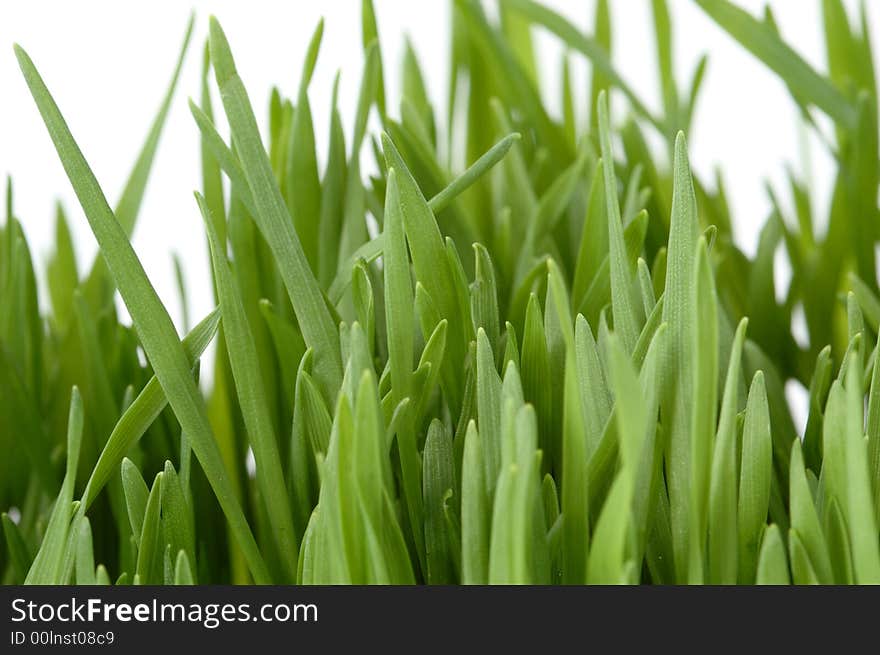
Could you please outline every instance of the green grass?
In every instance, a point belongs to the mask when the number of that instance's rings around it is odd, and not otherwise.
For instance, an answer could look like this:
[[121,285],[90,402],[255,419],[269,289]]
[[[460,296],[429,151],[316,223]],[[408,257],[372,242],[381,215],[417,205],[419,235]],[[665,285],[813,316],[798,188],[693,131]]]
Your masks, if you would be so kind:
[[[651,0],[663,109],[654,113],[614,66],[609,3],[600,0],[589,35],[533,0],[504,1],[496,23],[477,0],[453,0],[449,107],[466,107],[441,125],[412,45],[404,50],[402,98],[389,98],[373,4],[363,0],[364,66],[352,135],[343,132],[335,87],[329,112],[326,162],[320,168],[308,90],[320,52],[323,22],[313,32],[295,99],[272,90],[267,133],[261,134],[231,46],[214,18],[190,110],[201,141],[202,187],[181,211],[204,223],[216,308],[190,328],[182,266],[175,262],[188,335],[180,337],[129,242],[190,39],[191,22],[173,76],[117,207],[113,210],[29,55],[15,46],[22,73],[98,244],[101,255],[86,270],[78,266],[65,211],[59,206],[44,300],[9,184],[0,244],[0,484],[3,584],[372,583],[376,584],[597,583],[880,583],[880,308],[874,251],[880,237],[877,87],[864,13],[849,17],[840,0],[822,2],[828,73],[817,70],[780,36],[770,9],[756,18],[726,0],[693,1],[788,87],[805,123],[829,147],[837,167],[825,234],[815,229],[812,189],[790,173],[787,189],[771,189],[772,206],[753,258],[736,248],[723,179],[702,180],[689,167],[686,138],[707,66],[703,57],[686,84],[675,78],[673,26],[665,0]],[[586,113],[577,108],[568,63],[562,67],[562,117],[547,111],[539,88],[533,33],[546,30],[593,69]],[[789,380],[809,388],[809,416],[800,435],[783,392]],[[793,282],[780,303],[773,283],[774,256],[781,247],[791,265]],[[802,307],[808,339],[796,341],[791,320]],[[630,113],[623,124],[608,112],[611,95]],[[114,300],[118,292],[132,319],[122,324]],[[214,126],[221,109],[231,129],[227,139]],[[368,176],[360,169],[364,147],[375,161]],[[382,131],[367,130],[374,110]]]

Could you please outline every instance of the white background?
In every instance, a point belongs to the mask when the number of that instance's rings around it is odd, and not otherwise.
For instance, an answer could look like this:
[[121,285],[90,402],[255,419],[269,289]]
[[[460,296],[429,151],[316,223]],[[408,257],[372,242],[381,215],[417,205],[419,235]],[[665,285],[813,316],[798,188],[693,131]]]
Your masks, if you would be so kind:
[[[117,199],[169,79],[191,7],[197,14],[196,30],[157,157],[133,241],[148,274],[179,326],[180,315],[170,256],[172,248],[183,254],[194,320],[210,310],[209,269],[202,227],[191,192],[200,186],[197,131],[186,107],[186,96],[198,96],[201,53],[210,13],[222,22],[259,119],[264,126],[270,86],[277,83],[287,96],[295,94],[305,49],[319,17],[326,18],[323,43],[310,93],[320,154],[326,148],[328,108],[333,75],[341,69],[340,105],[349,135],[362,65],[359,0],[305,2],[214,0],[131,2],[109,0],[1,2],[0,10],[0,174],[14,176],[16,213],[24,225],[38,268],[43,269],[52,246],[54,204],[59,198],[69,212],[82,272],[96,251],[94,241],[17,67],[11,44],[18,41],[32,56],[112,204]],[[715,166],[723,169],[734,214],[737,241],[751,254],[769,207],[764,185],[767,178],[782,191],[785,165],[810,178],[820,203],[817,212],[821,226],[832,170],[820,146],[805,139],[785,86],[709,20],[691,0],[670,0],[680,87],[688,84],[699,55],[708,51],[710,63],[689,141],[693,167],[708,180]],[[399,66],[405,34],[409,36],[420,58],[433,101],[443,109],[448,71],[449,0],[375,0],[385,65],[389,108],[395,115],[399,93]],[[660,106],[649,0],[612,0],[615,63],[652,109]],[[776,0],[772,4],[784,36],[817,68],[824,70],[820,0]],[[554,38],[540,31],[537,40],[544,94],[552,111],[557,112],[561,49]],[[594,1],[558,0],[547,2],[586,31],[592,20]],[[875,45],[880,41],[880,2],[867,2]],[[583,96],[589,81],[588,69],[576,56],[574,69]],[[736,0],[753,14],[762,11],[764,0]],[[624,101],[615,102],[617,119],[623,118]]]

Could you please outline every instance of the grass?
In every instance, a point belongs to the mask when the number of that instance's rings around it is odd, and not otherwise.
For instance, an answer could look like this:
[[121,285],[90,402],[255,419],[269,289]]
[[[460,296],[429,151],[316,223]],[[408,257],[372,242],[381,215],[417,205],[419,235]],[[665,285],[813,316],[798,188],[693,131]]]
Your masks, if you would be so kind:
[[[828,73],[814,69],[778,32],[771,9],[756,18],[727,0],[694,0],[707,15],[786,83],[808,129],[816,131],[837,162],[827,233],[815,229],[812,191],[793,174],[786,189],[769,189],[773,206],[752,259],[736,247],[723,179],[703,180],[689,169],[686,137],[707,67],[703,57],[685,85],[674,74],[672,22],[665,0],[652,0],[663,108],[653,113],[613,65],[609,2],[599,0],[590,35],[533,0],[509,0],[492,19],[478,0],[453,0],[449,107],[467,107],[441,126],[412,46],[406,48],[399,112],[391,105],[372,3],[363,1],[364,70],[351,136],[344,133],[334,90],[326,161],[319,167],[308,91],[324,30],[320,22],[309,45],[295,99],[272,90],[268,132],[262,135],[222,27],[211,18],[200,87],[189,105],[201,140],[202,181],[188,214],[205,224],[216,308],[180,337],[129,242],[190,38],[190,23],[172,79],[118,204],[113,210],[28,53],[15,47],[22,72],[99,247],[101,256],[80,276],[65,211],[58,207],[55,247],[47,267],[48,298],[38,298],[37,277],[9,184],[0,253],[0,504],[3,509],[0,573],[5,584],[369,583],[374,584],[614,583],[807,584],[880,583],[880,299],[875,271],[880,173],[876,83],[865,15],[848,16],[840,0],[822,2]],[[544,108],[536,73],[533,31],[546,30],[592,66],[589,120],[581,125],[567,63],[562,68],[562,118]],[[800,435],[783,393],[790,379],[809,388],[809,416]],[[780,247],[791,265],[793,283],[778,302],[772,263]],[[793,337],[792,316],[803,308],[807,341]],[[618,126],[608,108],[613,95],[631,114]],[[119,293],[133,324],[121,323],[114,300]],[[214,126],[221,109],[231,129],[227,139]],[[375,161],[370,176],[360,169],[364,147]],[[657,137],[667,147],[657,154],[646,144]],[[175,262],[184,307],[184,269]],[[367,130],[374,110],[382,132]]]

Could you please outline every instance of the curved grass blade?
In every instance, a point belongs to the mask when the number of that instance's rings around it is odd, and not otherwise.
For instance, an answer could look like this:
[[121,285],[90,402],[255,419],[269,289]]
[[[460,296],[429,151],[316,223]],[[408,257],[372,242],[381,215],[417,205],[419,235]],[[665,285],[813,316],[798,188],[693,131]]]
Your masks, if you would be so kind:
[[65,552],[68,545],[68,536],[73,514],[73,497],[75,481],[83,435],[84,411],[81,397],[77,387],[71,389],[71,397],[68,421],[66,470],[62,486],[52,510],[43,540],[25,579],[25,584],[65,584],[64,566]]
[[696,247],[698,235],[696,199],[688,161],[686,139],[680,132],[676,139],[673,172],[673,198],[663,313],[663,321],[668,324],[668,344],[663,368],[665,397],[662,402],[668,419],[669,435],[667,474],[671,514],[671,523],[677,580],[682,583],[686,578],[689,538],[690,454],[690,401],[692,397],[693,367],[694,296],[691,289],[694,277]]
[[691,403],[690,468],[691,487],[690,510],[690,546],[688,579],[690,583],[704,582],[704,554],[706,542],[707,519],[717,406],[718,356],[718,310],[715,286],[705,238],[701,236],[698,241],[693,286],[695,315],[693,316],[692,349],[695,361]]
[[176,335],[172,321],[147,277],[123,229],[107,203],[98,183],[73,138],[55,103],[28,55],[16,45],[16,54],[24,76],[51,136],[62,163],[86,215],[104,258],[128,309],[145,351],[177,417],[187,435],[236,537],[247,558],[256,582],[268,582],[268,573],[243,513],[234,493],[211,430],[203,401],[192,378],[187,357]]
[[567,584],[584,584],[587,580],[586,574],[589,537],[589,517],[587,467],[589,457],[588,452],[587,431],[584,421],[585,414],[582,405],[583,389],[579,386],[578,369],[575,352],[570,349],[566,357],[563,408],[562,471],[562,532],[561,539],[563,582]]
[[[109,479],[116,471],[126,454],[136,443],[160,414],[167,404],[167,398],[157,377],[153,376],[134,400],[127,408],[114,427],[96,463],[83,493],[81,501],[87,510]],[[214,310],[207,316],[183,339],[182,344],[191,367],[195,365],[199,358],[216,334],[220,320],[220,308]]]
[[774,524],[765,529],[758,560],[756,579],[756,585],[791,585],[791,580],[785,546],[779,528]]
[[800,443],[797,439],[793,444],[789,473],[790,493],[790,512],[792,529],[798,533],[807,556],[814,570],[817,580],[821,584],[832,584],[834,580],[828,549],[810,489],[808,485]]
[[[193,30],[195,18],[193,14],[189,19],[184,38],[172,76],[159,110],[153,122],[114,211],[118,221],[129,237],[134,230],[159,142],[169,111]],[[84,283],[85,295],[91,301],[93,308],[102,307],[109,299],[108,293],[112,294],[112,281],[107,279],[107,268],[103,258],[97,256]]]
[[124,492],[131,531],[136,541],[140,542],[146,507],[149,495],[149,490],[137,466],[127,458],[123,458],[121,468],[122,485]]
[[164,472],[159,472],[154,479],[145,508],[143,526],[139,542],[135,578],[139,580],[139,584],[155,584],[159,579],[155,572],[158,570],[161,557],[161,501]]
[[256,479],[269,516],[273,535],[286,568],[285,572],[290,582],[295,580],[297,547],[275,430],[271,419],[263,377],[260,373],[258,355],[251,326],[248,321],[241,295],[226,258],[226,249],[220,242],[202,195],[195,193],[196,198],[207,230],[220,307],[224,320],[224,337],[238,397],[249,441],[252,447],[256,463]]
[[314,374],[327,401],[333,399],[341,384],[342,370],[340,357],[338,331],[295,231],[261,140],[256,121],[244,86],[237,72],[230,48],[222,29],[216,19],[212,17],[210,24],[211,55],[216,77],[236,145],[243,163],[242,168],[253,198],[256,211],[254,217],[275,258],[282,280],[290,298],[306,343],[314,352]]
[[462,569],[461,580],[463,584],[486,584],[488,576],[489,536],[490,508],[484,478],[484,470],[480,437],[475,423],[470,420],[466,433],[462,469],[461,499]]
[[815,585],[820,584],[818,577],[813,567],[808,554],[799,535],[796,530],[792,528],[789,532],[788,538],[789,542],[789,554],[791,565],[792,583],[796,585]]
[[866,444],[863,433],[863,411],[864,395],[862,389],[862,372],[857,353],[850,355],[850,363],[845,383],[846,405],[845,435],[847,495],[844,507],[850,532],[856,584],[880,584],[880,548],[871,487],[868,475]]
[[474,184],[489,170],[502,160],[516,141],[521,140],[521,135],[517,133],[511,133],[502,139],[444,188],[429,200],[429,207],[435,215],[441,212],[452,203],[454,199]]
[[76,534],[70,536],[76,540],[75,564],[74,577],[77,585],[93,585],[97,584],[94,558],[93,541],[92,531],[90,522],[87,517],[83,517],[79,524],[79,528]]
[[423,455],[423,495],[425,506],[425,522],[424,526],[428,584],[450,584],[452,580],[452,556],[449,550],[449,541],[446,524],[443,514],[444,498],[447,492],[455,488],[452,440],[447,430],[439,420],[435,419],[429,427]]
[[318,273],[319,221],[321,214],[321,189],[316,152],[314,129],[308,94],[308,88],[316,62],[323,34],[324,22],[321,18],[309,43],[302,71],[289,139],[286,176],[286,195],[296,230],[304,252],[314,272]]
[[633,307],[631,270],[628,265],[618,198],[611,139],[611,135],[606,94],[600,93],[598,103],[599,129],[602,155],[605,190],[606,215],[608,223],[609,257],[612,299],[612,310],[615,331],[620,334],[627,353],[632,353],[638,338],[637,322]]
[[708,540],[709,584],[735,584],[737,580],[737,481],[736,476],[737,439],[736,416],[738,396],[741,379],[741,357],[748,321],[745,317],[740,323],[735,334],[728,365],[711,470],[708,524]]
[[753,378],[749,392],[743,429],[738,508],[739,560],[740,577],[749,581],[757,565],[759,540],[767,520],[771,486],[772,462],[771,424],[763,373],[759,371]]

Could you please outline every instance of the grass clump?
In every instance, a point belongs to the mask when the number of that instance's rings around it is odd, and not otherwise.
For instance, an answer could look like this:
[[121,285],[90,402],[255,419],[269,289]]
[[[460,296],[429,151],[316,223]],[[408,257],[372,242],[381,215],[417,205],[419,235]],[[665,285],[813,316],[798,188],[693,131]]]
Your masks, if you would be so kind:
[[[352,135],[344,135],[334,92],[325,166],[319,168],[308,91],[324,28],[320,23],[309,46],[296,99],[272,92],[268,135],[262,136],[222,27],[212,18],[199,98],[189,103],[201,140],[203,184],[191,206],[192,221],[201,215],[211,256],[216,308],[180,337],[129,243],[181,63],[115,210],[108,202],[29,55],[15,48],[22,72],[101,250],[87,275],[79,275],[65,211],[58,207],[55,249],[46,271],[49,312],[40,314],[34,265],[8,189],[6,221],[0,233],[0,440],[0,506],[5,508],[0,568],[5,583],[151,584],[232,583],[543,583],[879,583],[880,574],[880,367],[876,361],[880,305],[875,270],[878,181],[877,90],[864,14],[855,28],[838,0],[823,2],[829,74],[818,73],[780,37],[770,11],[756,19],[726,0],[695,0],[706,13],[786,82],[807,124],[822,135],[838,166],[826,235],[815,229],[809,188],[791,175],[792,216],[775,200],[753,259],[736,248],[722,178],[707,182],[690,172],[686,140],[705,69],[705,58],[684,87],[673,75],[672,28],[665,0],[652,2],[664,109],[653,114],[613,66],[608,2],[599,0],[591,36],[533,0],[507,0],[494,23],[477,0],[454,0],[449,107],[467,107],[440,126],[413,49],[406,49],[399,113],[390,112],[373,8],[363,2],[365,67]],[[550,117],[538,91],[532,29],[545,29],[592,64],[590,123],[578,123],[571,77],[564,66],[562,119]],[[802,435],[796,430],[783,390],[789,379],[809,387],[809,416]],[[776,301],[772,257],[781,244],[794,277],[784,302]],[[615,132],[609,110],[609,93],[625,98],[632,116]],[[215,128],[211,88],[216,87],[232,134],[227,140]],[[807,321],[806,346],[792,336],[792,315],[801,306]],[[376,172],[365,179],[360,164],[364,147],[373,152]],[[118,291],[133,323],[121,323],[113,301]],[[670,156],[656,156],[646,144],[658,135]],[[834,135],[822,134],[816,116],[832,120]],[[383,132],[366,130],[375,109]]]

